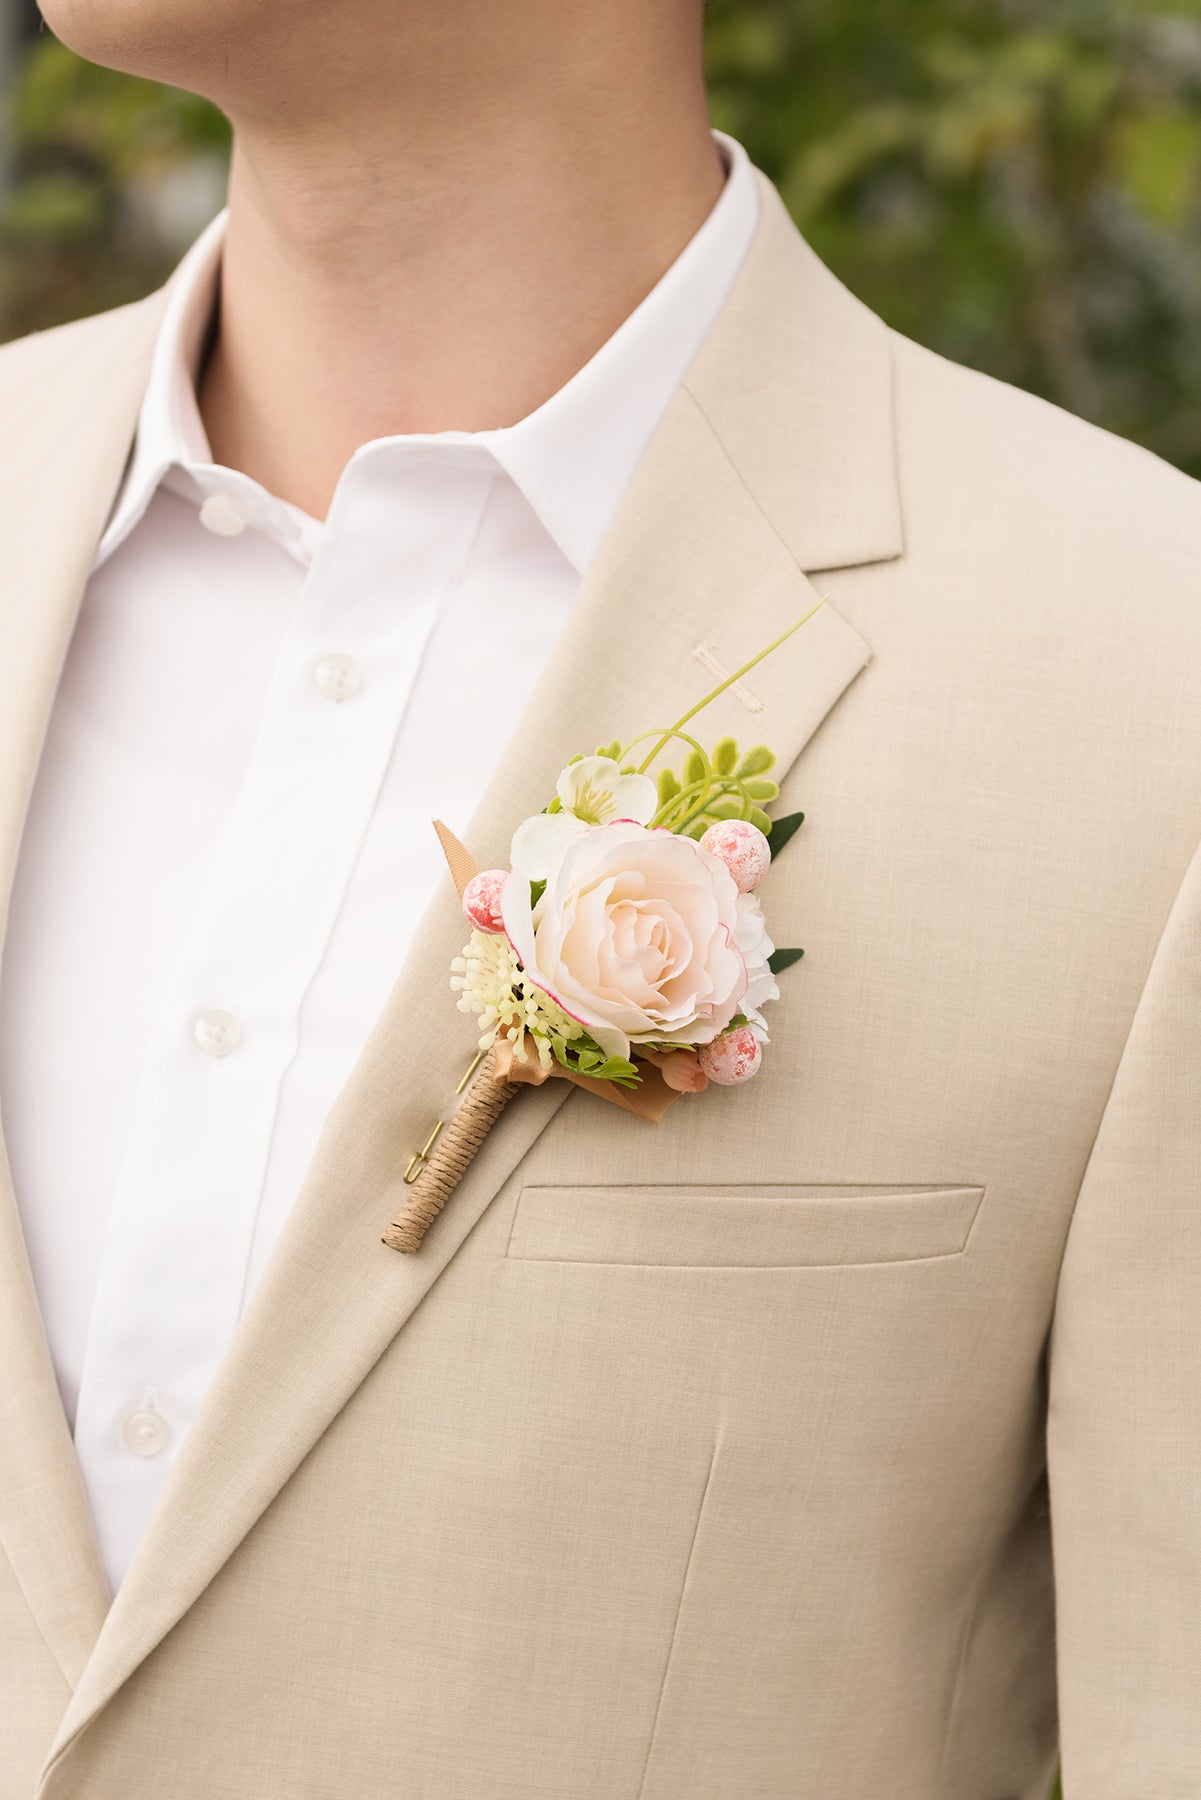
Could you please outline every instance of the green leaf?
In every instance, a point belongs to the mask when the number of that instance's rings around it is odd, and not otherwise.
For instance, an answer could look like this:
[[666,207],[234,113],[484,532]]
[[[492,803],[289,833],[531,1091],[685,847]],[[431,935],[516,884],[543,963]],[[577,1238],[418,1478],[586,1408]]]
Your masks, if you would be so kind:
[[542,879],[531,882],[531,908],[537,905],[543,894],[547,885],[545,879]]
[[562,803],[557,793],[544,809],[547,814],[554,814],[559,813],[562,809]]
[[749,817],[751,823],[755,825],[767,836],[771,831],[771,822],[767,814],[758,806],[752,808]]
[[605,1059],[590,1071],[594,1078],[614,1081],[625,1086],[635,1086],[642,1080],[641,1073],[633,1062],[617,1056]]
[[721,797],[709,804],[706,811],[706,819],[726,819],[741,818],[744,810],[742,800],[735,794]]
[[665,805],[681,791],[681,785],[678,779],[671,770],[665,768],[658,775],[658,795],[660,806]]
[[777,974],[800,960],[804,953],[801,948],[777,948],[768,959],[768,967],[773,974]]
[[739,779],[744,779],[765,773],[774,765],[776,758],[768,746],[761,744],[752,747],[746,754],[736,772]]
[[745,791],[751,799],[763,802],[769,802],[777,798],[779,793],[778,785],[772,780],[760,777],[751,779],[744,782]]
[[774,861],[801,825],[805,816],[802,811],[776,819],[772,822],[769,833],[769,841]]
[[642,1079],[641,1073],[633,1062],[619,1056],[607,1056],[590,1038],[584,1038],[568,1041],[554,1037],[550,1041],[552,1053],[563,1068],[594,1079],[609,1080],[626,1087],[636,1087]]
[[702,754],[696,750],[689,750],[684,764],[684,779],[686,786],[704,780],[706,773],[705,760]]
[[711,760],[714,769],[720,776],[728,776],[732,774],[738,759],[738,748],[735,740],[728,736],[719,740],[712,751]]

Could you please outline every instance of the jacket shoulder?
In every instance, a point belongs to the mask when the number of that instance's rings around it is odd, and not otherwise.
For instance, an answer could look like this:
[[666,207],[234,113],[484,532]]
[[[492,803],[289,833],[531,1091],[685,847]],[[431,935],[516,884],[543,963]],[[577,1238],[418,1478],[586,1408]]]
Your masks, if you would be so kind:
[[975,521],[992,550],[1049,559],[1053,564],[1076,558],[1081,569],[1106,561],[1115,575],[1150,572],[1187,581],[1190,598],[1195,595],[1198,558],[1201,554],[1201,484],[1148,450],[1017,387],[954,362],[892,332],[898,441],[906,518],[918,532],[950,508]]

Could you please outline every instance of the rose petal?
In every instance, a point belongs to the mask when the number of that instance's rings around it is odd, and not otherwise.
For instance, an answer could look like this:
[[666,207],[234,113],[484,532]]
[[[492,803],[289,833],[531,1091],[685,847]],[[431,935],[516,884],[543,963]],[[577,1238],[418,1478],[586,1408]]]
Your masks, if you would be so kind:
[[564,836],[547,862],[544,891],[535,912],[510,881],[501,899],[506,928],[528,974],[574,1016],[609,1054],[629,1055],[631,1044],[677,1039],[690,1045],[709,1042],[723,1031],[740,1009],[748,987],[748,964],[738,941],[740,928],[753,955],[761,930],[761,915],[740,918],[738,886],[723,863],[691,840],[622,819]]

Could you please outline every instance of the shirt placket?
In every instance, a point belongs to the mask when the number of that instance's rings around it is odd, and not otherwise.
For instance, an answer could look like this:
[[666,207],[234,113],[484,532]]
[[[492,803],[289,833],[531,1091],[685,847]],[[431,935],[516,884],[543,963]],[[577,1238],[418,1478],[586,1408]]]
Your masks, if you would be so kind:
[[[190,931],[167,981],[149,1045],[100,1268],[76,1423],[76,1447],[93,1508],[122,1538],[102,1545],[111,1574],[125,1567],[237,1325],[282,1078],[297,1049],[301,1004],[329,943],[439,608],[464,565],[487,497],[490,475],[482,455],[406,453],[396,447],[353,461],[341,483],[281,644],[244,779],[202,887]],[[209,507],[207,527],[236,540],[235,521],[248,512],[246,494],[234,486]]]

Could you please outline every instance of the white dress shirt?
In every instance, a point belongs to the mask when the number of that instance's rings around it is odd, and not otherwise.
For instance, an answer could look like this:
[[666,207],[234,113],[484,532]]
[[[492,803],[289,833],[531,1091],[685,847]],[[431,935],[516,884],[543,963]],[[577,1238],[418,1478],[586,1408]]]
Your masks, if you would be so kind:
[[[129,471],[94,563],[51,720],[18,867],[0,987],[0,1089],[16,1191],[49,1342],[111,1583],[117,1587],[306,1173],[323,1121],[385,1001],[444,866],[429,820],[466,827],[495,761],[487,739],[520,714],[649,438],[730,289],[754,231],[759,198],[746,153],[721,137],[730,174],[713,212],[652,292],[584,368],[540,408],[511,429],[388,437],[361,446],[344,469],[324,523],[303,514],[239,472],[213,464],[195,399],[195,377],[214,299],[225,217],[215,220],[179,266],[160,331]],[[481,721],[483,747],[460,729],[463,715]]]

